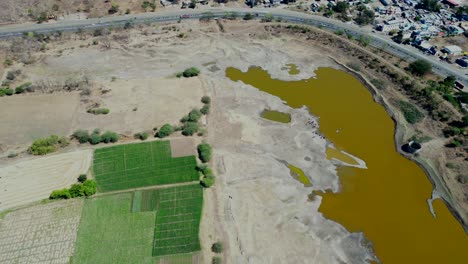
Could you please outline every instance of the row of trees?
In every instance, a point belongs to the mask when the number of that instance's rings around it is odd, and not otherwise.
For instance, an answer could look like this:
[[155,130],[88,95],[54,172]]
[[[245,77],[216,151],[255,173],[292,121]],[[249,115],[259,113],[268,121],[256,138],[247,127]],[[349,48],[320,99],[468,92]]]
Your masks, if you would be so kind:
[[55,190],[50,194],[49,198],[52,199],[67,199],[79,197],[84,197],[82,196],[88,197],[96,193],[97,189],[95,180],[84,180],[83,182],[74,184],[69,188],[59,189],[61,190]]
[[101,131],[98,129],[93,130],[91,134],[87,131],[89,130],[84,130],[80,129],[80,130],[75,131],[72,136],[74,138],[80,142],[81,143],[85,143],[89,142],[91,144],[95,145],[101,143],[114,143],[118,141],[120,137],[117,133],[111,131],[107,131],[101,134]]

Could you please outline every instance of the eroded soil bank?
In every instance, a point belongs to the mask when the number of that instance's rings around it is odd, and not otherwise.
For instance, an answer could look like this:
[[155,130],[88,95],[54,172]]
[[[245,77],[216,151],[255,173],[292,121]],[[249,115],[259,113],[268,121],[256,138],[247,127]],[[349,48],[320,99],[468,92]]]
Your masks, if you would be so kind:
[[272,79],[268,73],[260,68],[251,68],[245,73],[233,68],[228,68],[226,72],[228,77],[235,81],[240,80],[261,90],[280,97],[290,106],[296,108],[307,106],[311,113],[320,117],[320,131],[339,148],[364,160],[368,169],[342,167],[338,169],[342,188],[339,193],[324,193],[320,210],[326,217],[337,221],[353,232],[363,231],[365,236],[372,241],[378,257],[385,263],[457,263],[467,258],[468,238],[460,225],[441,201],[434,203],[437,219],[431,215],[426,200],[431,197],[432,187],[425,174],[416,164],[401,156],[394,148],[394,123],[382,106],[374,102],[370,93],[359,81],[349,74],[338,70],[322,68],[316,71],[317,78],[289,82]]

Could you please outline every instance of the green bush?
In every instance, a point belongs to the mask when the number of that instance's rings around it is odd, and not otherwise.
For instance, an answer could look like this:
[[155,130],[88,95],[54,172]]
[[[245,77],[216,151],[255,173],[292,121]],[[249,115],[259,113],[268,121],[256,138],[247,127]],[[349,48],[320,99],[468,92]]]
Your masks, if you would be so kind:
[[210,188],[215,182],[215,178],[213,177],[204,177],[200,182],[202,186],[206,188]]
[[223,250],[223,244],[220,242],[215,242],[212,246],[211,248],[212,252],[217,253],[221,253]]
[[69,192],[71,196],[71,198],[79,197],[84,196],[84,189],[82,184],[73,184],[69,190]]
[[419,59],[409,64],[408,70],[413,74],[418,76],[422,76],[432,71],[432,65],[428,62],[425,60]]
[[161,128],[157,133],[157,137],[162,138],[166,137],[173,133],[174,131],[174,130],[173,126],[169,124],[166,124],[161,127]]
[[211,102],[211,98],[208,96],[203,96],[201,100],[202,103],[205,104],[210,104]]
[[198,152],[199,158],[203,163],[206,163],[210,161],[211,160],[212,150],[211,146],[209,144],[205,143],[200,143],[197,148]]
[[16,94],[20,94],[25,92],[24,88],[20,86],[19,86],[15,88],[15,92]]
[[51,135],[50,137],[46,138],[41,138],[34,140],[32,146],[29,148],[29,152],[34,155],[44,155],[55,151],[60,147],[68,146],[69,142],[65,137],[59,137],[55,135]]
[[[85,196],[87,197],[92,195],[96,193],[97,188],[96,187],[96,182],[93,180],[84,180],[84,182],[76,184],[74,184],[68,189],[66,189],[56,190],[52,192],[49,198],[52,199],[66,199]],[[81,174],[80,177],[82,176]]]
[[193,109],[188,115],[188,121],[195,122],[197,122],[199,120],[202,115],[202,113],[197,109]]
[[94,109],[90,109],[86,112],[91,113],[97,115],[101,114],[105,114],[104,115],[109,113],[110,111],[109,109],[105,108],[92,108]]
[[200,112],[204,115],[210,114],[209,113],[210,109],[210,105],[209,104],[205,104],[200,110]]
[[52,192],[49,198],[52,199],[67,199],[71,198],[71,196],[69,190],[65,188],[66,189],[56,190],[52,191]]
[[72,137],[78,140],[80,144],[81,143],[85,143],[89,141],[90,137],[89,132],[86,130],[76,130],[72,135]]
[[0,97],[2,97],[6,95],[5,90],[4,88],[0,88]]
[[4,91],[5,95],[10,96],[14,94],[14,90],[9,88],[8,88],[4,89]]
[[246,13],[243,18],[245,20],[251,20],[255,17],[250,13]]
[[212,259],[212,264],[221,264],[222,262],[222,261],[221,257],[217,256],[214,256]]
[[197,132],[199,128],[198,125],[198,123],[194,122],[186,122],[183,127],[182,132],[183,135],[187,136],[191,136]]
[[139,133],[136,133],[134,136],[136,139],[145,140],[149,137],[149,133],[147,132],[143,132]]
[[79,175],[78,179],[77,177],[78,182],[82,183],[86,181],[87,179],[87,175],[86,174],[83,174]]
[[193,67],[186,69],[182,74],[183,76],[187,78],[191,77],[198,76],[200,72],[200,70],[194,67]]
[[407,122],[411,124],[415,124],[419,122],[424,118],[424,114],[417,109],[414,105],[408,102],[402,101],[400,99],[399,104],[401,112],[402,111],[405,118]]
[[89,143],[93,145],[99,144],[101,141],[101,137],[100,133],[93,132],[89,138]]
[[116,133],[111,131],[107,131],[101,135],[101,142],[108,143],[114,143],[118,141],[119,139],[119,135]]
[[97,190],[96,183],[94,180],[86,180],[83,184],[84,195],[87,197],[92,195],[96,193]]

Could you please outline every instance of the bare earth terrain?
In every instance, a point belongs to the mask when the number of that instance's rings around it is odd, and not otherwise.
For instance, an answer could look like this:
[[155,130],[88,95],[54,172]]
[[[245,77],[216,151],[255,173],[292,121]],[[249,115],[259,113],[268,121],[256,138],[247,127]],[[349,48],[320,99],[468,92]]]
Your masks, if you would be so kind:
[[[303,37],[268,32],[263,24],[240,21],[225,23],[223,34],[215,22],[203,23],[192,21],[180,24],[143,26],[132,29],[128,32],[114,32],[104,36],[94,36],[90,33],[63,36],[48,44],[46,50],[33,52],[31,64],[16,63],[10,68],[22,70],[22,74],[16,82],[29,81],[43,85],[33,93],[1,98],[0,112],[13,111],[15,117],[0,115],[0,123],[7,122],[11,124],[0,131],[1,156],[5,156],[8,150],[28,146],[34,137],[56,134],[68,135],[78,128],[112,130],[128,136],[169,123],[174,124],[192,109],[201,106],[200,99],[204,94],[212,97],[212,108],[206,122],[208,128],[206,138],[215,150],[212,165],[217,175],[215,186],[205,192],[203,215],[201,227],[202,263],[209,263],[213,254],[210,250],[212,243],[219,240],[225,243],[224,263],[362,263],[373,258],[361,233],[350,233],[340,225],[324,218],[318,211],[321,199],[318,195],[309,201],[309,195],[315,190],[340,190],[334,163],[326,159],[325,151],[327,143],[307,121],[317,120],[309,114],[307,109],[291,109],[277,98],[240,83],[233,83],[224,76],[226,67],[235,67],[245,71],[252,65],[261,66],[275,78],[288,80],[309,78],[317,67],[340,67],[328,54],[341,58],[341,53],[333,53],[333,49],[312,44]],[[78,151],[27,161],[18,161],[0,169],[2,186],[8,186],[12,190],[33,193],[37,186],[46,186],[40,194],[34,194],[30,201],[47,197],[51,190],[70,184],[87,165],[91,155],[89,151]],[[275,123],[261,118],[260,113],[267,108],[291,114],[292,120],[290,124]],[[86,76],[87,81],[80,84],[81,89],[71,92],[56,92],[58,83],[65,83],[68,78],[78,75]],[[196,136],[188,148],[185,142],[175,141],[172,149],[175,156],[195,153],[195,146],[202,138]],[[313,187],[305,187],[291,176],[285,163],[293,164],[303,170]],[[192,66],[198,67],[202,73],[199,77],[178,80],[174,74]],[[110,108],[109,115],[92,115],[85,111],[94,106]],[[301,71],[298,75],[289,75],[284,66],[289,63],[295,63]],[[11,199],[11,205],[22,195],[0,197]],[[25,163],[33,173],[20,168]],[[2,43],[6,50],[10,43]],[[51,109],[59,109],[53,116]],[[43,110],[50,114],[42,115]]]
[[0,210],[4,210],[13,207],[48,198],[50,194],[53,190],[65,188],[76,182],[78,175],[87,173],[91,164],[92,158],[92,150],[79,150],[72,152],[31,159],[12,163],[6,166],[0,166],[0,184],[1,188],[0,195]]

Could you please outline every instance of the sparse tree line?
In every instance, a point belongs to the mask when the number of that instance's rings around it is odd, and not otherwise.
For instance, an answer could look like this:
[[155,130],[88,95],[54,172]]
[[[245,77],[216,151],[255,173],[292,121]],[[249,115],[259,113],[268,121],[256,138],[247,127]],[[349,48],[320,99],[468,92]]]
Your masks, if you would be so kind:
[[205,132],[203,129],[200,129],[199,121],[202,116],[209,114],[210,110],[211,102],[211,98],[208,96],[204,96],[201,100],[203,107],[199,109],[193,109],[186,115],[180,119],[181,126],[174,126],[170,124],[165,124],[155,133],[155,137],[164,138],[168,136],[177,131],[181,131],[182,135],[189,136],[196,134],[203,136]]
[[82,196],[88,197],[96,193],[97,189],[95,180],[87,179],[86,174],[81,174],[77,179],[78,183],[73,184],[70,188],[66,188],[58,190],[53,190],[48,199],[54,200],[59,199],[67,199],[79,197],[84,197]]

